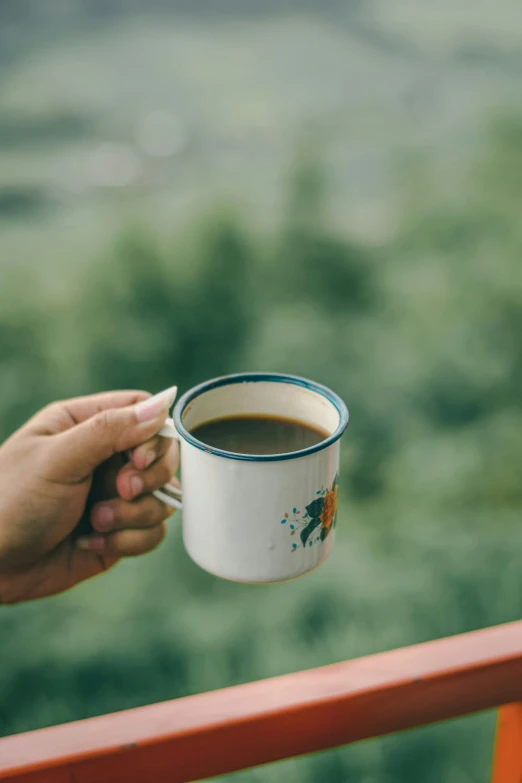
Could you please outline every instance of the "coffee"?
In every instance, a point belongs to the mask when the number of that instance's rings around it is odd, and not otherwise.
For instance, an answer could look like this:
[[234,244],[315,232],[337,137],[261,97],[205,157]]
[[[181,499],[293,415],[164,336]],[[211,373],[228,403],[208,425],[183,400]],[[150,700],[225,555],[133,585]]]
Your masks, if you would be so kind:
[[257,455],[273,455],[298,451],[318,444],[328,437],[329,433],[297,420],[266,415],[243,415],[212,420],[199,425],[191,431],[192,435],[200,441],[212,447],[240,454]]

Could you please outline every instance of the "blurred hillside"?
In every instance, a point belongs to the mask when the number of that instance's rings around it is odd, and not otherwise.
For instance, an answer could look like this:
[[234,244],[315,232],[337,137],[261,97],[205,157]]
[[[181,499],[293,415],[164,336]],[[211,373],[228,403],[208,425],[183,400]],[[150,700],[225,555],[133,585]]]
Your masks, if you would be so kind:
[[[469,7],[398,2],[319,6],[248,18],[231,7],[223,17],[163,12],[126,14],[116,2],[100,21],[101,4],[77,4],[63,31],[39,33],[13,2],[2,9],[28,38],[5,64],[0,79],[0,437],[5,437],[40,405],[57,398],[113,387],[137,386],[156,391],[176,381],[183,389],[213,375],[250,368],[295,372],[329,384],[346,399],[353,417],[343,445],[342,504],[336,551],[325,566],[303,580],[274,587],[243,587],[216,580],[195,567],[183,551],[177,519],[162,549],[53,600],[0,610],[0,733],[6,734],[291,671],[519,618],[522,613],[522,494],[517,468],[522,456],[521,380],[522,120],[513,110],[520,88],[519,10],[515,3],[473,4],[472,22]],[[491,755],[494,717],[492,713],[239,774],[233,780],[347,783],[486,783]]]
[[281,210],[282,182],[299,146],[321,144],[331,184],[330,219],[339,230],[373,243],[387,241],[397,222],[396,177],[412,156],[426,156],[438,166],[440,179],[452,191],[456,167],[466,162],[477,144],[477,129],[488,114],[521,102],[521,10],[513,0],[461,4],[374,0],[370,2],[284,3],[277,12],[265,2],[225,3],[211,14],[207,2],[190,3],[191,13],[176,3],[44,2],[9,2],[1,4],[0,45],[4,65],[0,72],[0,215],[4,264],[28,265],[38,274],[50,257],[62,276],[76,275],[79,264],[90,264],[93,249],[113,240],[123,220],[145,219],[165,239],[217,200],[240,201],[249,217],[265,227],[277,224]]

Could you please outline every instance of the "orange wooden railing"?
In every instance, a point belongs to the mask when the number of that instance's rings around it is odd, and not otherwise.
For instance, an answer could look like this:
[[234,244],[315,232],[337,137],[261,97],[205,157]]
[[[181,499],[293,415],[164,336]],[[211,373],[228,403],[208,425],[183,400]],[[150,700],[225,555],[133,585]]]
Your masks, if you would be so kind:
[[493,783],[522,783],[522,703],[522,645],[522,621],[307,671],[15,736],[0,740],[0,781],[25,783],[184,783],[253,766],[500,706],[492,779]]
[[522,704],[510,704],[500,708],[499,712],[492,779],[492,783],[522,783]]

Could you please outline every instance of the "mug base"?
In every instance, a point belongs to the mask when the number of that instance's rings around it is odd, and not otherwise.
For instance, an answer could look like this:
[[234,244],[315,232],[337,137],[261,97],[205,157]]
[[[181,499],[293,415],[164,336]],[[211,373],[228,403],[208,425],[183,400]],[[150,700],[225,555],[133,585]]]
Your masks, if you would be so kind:
[[329,551],[324,553],[320,560],[311,567],[303,571],[286,576],[279,576],[272,578],[265,578],[253,579],[227,575],[217,570],[202,564],[187,550],[188,553],[193,562],[200,568],[211,575],[224,580],[238,584],[251,585],[274,585],[296,580],[311,573],[316,570],[325,562],[329,555]]

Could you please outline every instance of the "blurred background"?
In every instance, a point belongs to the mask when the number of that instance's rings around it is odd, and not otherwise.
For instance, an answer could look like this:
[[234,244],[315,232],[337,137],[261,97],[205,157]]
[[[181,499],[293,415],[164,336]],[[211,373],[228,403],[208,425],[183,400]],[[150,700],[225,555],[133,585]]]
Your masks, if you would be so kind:
[[[182,390],[217,374],[253,369],[299,373],[331,386],[345,398],[353,416],[343,450],[341,511],[335,553],[323,568],[304,579],[274,587],[243,587],[214,579],[192,564],[183,550],[177,518],[163,547],[59,598],[0,610],[0,734],[8,734],[320,665],[522,617],[522,341],[522,7],[517,0],[285,0],[2,0],[0,7],[0,438],[8,435],[36,409],[54,399],[119,387],[145,388],[153,392],[177,382]],[[237,783],[349,783],[486,783],[491,756],[495,714],[489,713],[235,775]]]

